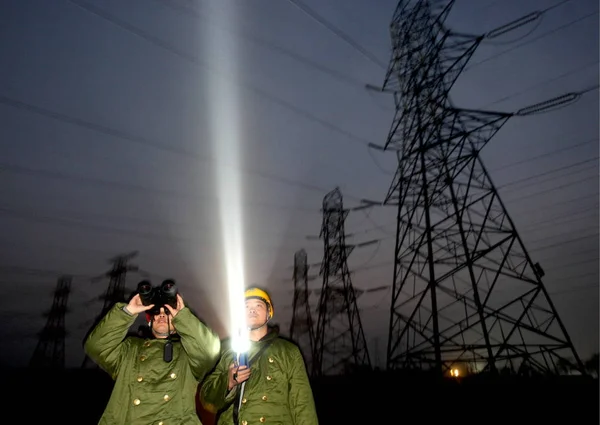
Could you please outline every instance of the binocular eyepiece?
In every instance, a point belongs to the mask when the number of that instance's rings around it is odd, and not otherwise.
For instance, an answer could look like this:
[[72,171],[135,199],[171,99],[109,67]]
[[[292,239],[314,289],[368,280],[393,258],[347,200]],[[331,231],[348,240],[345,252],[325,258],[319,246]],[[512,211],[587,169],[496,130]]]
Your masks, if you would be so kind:
[[[177,304],[177,299],[178,289],[173,279],[168,279],[163,281],[159,287],[153,287],[151,283],[146,280],[139,282],[137,290],[143,305],[147,306],[153,304],[155,306],[148,312],[152,314],[157,314],[160,312],[160,308],[166,305],[170,305],[172,308],[176,308]],[[165,313],[169,314],[169,310],[165,307]]]

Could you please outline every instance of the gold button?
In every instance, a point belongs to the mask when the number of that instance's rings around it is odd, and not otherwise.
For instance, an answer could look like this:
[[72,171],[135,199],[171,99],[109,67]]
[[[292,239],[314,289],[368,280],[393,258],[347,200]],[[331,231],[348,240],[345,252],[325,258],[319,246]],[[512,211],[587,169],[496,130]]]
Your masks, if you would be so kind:
[[143,381],[143,377],[141,376],[140,375],[137,379],[138,382],[142,382]]
[[142,362],[146,360],[147,357],[144,355],[143,354],[140,358],[140,359]]
[[271,376],[267,376],[266,379],[270,381],[272,378]]
[[138,405],[142,402],[138,399],[135,399],[133,402],[133,404],[137,406]]
[[149,347],[151,345],[150,341],[146,341],[144,344],[145,347]]
[[274,361],[274,359],[270,357],[269,357],[268,361],[271,363],[275,362]]
[[248,422],[244,420],[243,422],[242,420],[242,425],[247,425],[248,423]]
[[159,425],[164,425],[164,421],[163,423],[162,421],[157,424]]
[[247,401],[247,399],[245,398],[244,399],[243,397],[242,402],[244,405]]
[[166,402],[167,401],[170,400],[170,396],[167,394],[165,394],[163,398]]
[[263,423],[267,420],[263,417],[262,417],[258,420],[262,423]]
[[267,400],[267,396],[265,395],[263,395],[262,398],[263,401],[266,401]]
[[178,376],[174,373],[172,373],[169,375],[171,379],[174,379]]

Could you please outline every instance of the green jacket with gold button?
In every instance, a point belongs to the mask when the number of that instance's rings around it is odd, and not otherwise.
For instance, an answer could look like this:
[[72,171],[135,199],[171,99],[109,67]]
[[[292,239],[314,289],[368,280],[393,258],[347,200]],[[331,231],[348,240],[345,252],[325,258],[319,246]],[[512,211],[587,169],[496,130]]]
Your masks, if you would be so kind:
[[115,382],[111,396],[98,425],[200,425],[195,400],[198,384],[217,363],[221,349],[219,336],[206,326],[186,306],[172,319],[178,335],[172,342],[173,348],[172,361],[166,362],[163,357],[166,339],[145,339],[127,334],[137,315],[130,315],[123,310],[124,303],[117,303],[108,312],[87,337],[84,346],[86,354],[111,376]]
[[[263,423],[274,425],[318,425],[318,420],[312,392],[303,357],[297,345],[279,337],[277,329],[273,329],[258,342],[252,342],[247,356],[251,361],[251,376],[245,383],[241,397],[237,397],[241,403],[239,408],[238,421],[240,425],[247,425]],[[207,376],[201,387],[200,398],[205,409],[218,414],[218,425],[233,425],[234,402],[242,386],[238,385],[228,392],[228,371],[235,354],[231,349],[226,349],[213,372]],[[251,359],[267,342],[268,346],[256,360]]]

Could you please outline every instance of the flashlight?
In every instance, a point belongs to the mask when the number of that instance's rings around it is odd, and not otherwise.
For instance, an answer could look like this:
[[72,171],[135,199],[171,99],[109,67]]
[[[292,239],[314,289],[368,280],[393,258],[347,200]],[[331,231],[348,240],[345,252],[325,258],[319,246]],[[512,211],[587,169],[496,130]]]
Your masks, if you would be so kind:
[[248,361],[247,352],[243,351],[245,352],[238,352],[237,356],[237,360],[238,366],[248,366]]

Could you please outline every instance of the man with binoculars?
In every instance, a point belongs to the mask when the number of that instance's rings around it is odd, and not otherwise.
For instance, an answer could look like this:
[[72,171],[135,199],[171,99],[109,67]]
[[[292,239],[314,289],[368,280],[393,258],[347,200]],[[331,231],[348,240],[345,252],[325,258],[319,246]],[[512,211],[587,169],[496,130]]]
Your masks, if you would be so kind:
[[[201,322],[184,303],[173,280],[165,280],[160,287],[153,287],[149,281],[143,281],[138,284],[138,290],[128,303],[116,303],[94,328],[85,341],[84,348],[87,355],[112,377],[115,382],[113,391],[98,425],[139,425],[156,424],[163,425],[178,424],[201,425],[196,410],[195,398],[198,384],[217,362],[221,349],[219,336]],[[146,321],[151,331],[147,338],[127,334],[139,314],[146,311]]]

